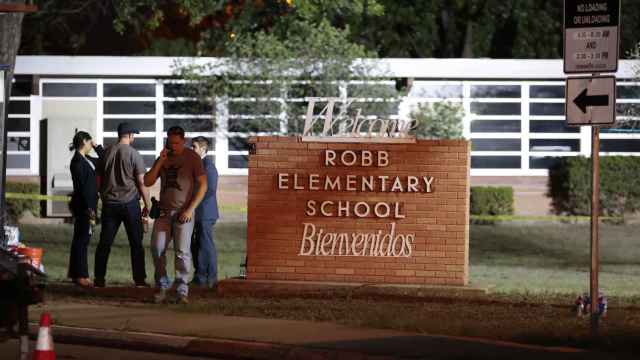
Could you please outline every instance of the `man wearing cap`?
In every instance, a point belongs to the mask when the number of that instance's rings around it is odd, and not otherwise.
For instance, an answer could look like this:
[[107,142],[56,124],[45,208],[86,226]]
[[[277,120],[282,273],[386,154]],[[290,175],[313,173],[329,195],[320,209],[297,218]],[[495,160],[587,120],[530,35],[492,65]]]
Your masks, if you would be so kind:
[[[118,142],[106,148],[100,166],[101,185],[100,190],[102,202],[102,214],[101,218],[102,228],[95,258],[94,287],[105,287],[107,267],[110,250],[121,223],[123,223],[129,240],[133,280],[136,286],[148,286],[146,282],[145,257],[143,245],[143,232],[142,217],[147,217],[150,206],[149,190],[145,187],[143,178],[146,170],[142,157],[131,145],[134,140],[134,134],[139,134],[139,130],[129,123],[123,122],[118,125]],[[142,196],[145,206],[142,212],[140,206],[140,196]]]

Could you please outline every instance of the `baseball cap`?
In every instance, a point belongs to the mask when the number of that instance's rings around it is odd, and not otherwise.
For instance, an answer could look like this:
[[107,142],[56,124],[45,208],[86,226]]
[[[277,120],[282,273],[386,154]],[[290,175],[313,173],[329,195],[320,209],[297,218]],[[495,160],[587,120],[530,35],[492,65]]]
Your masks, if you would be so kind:
[[140,132],[138,129],[131,124],[127,122],[123,122],[118,125],[117,130],[119,136],[133,133],[134,134],[139,134]]

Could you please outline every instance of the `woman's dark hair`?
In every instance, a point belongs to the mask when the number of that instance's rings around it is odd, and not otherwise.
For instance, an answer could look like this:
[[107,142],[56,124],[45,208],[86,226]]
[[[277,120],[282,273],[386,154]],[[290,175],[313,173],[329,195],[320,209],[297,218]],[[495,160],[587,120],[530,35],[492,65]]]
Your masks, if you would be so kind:
[[87,132],[83,131],[78,131],[74,136],[72,142],[69,147],[69,151],[79,150],[83,145],[86,140],[90,140],[93,138]]

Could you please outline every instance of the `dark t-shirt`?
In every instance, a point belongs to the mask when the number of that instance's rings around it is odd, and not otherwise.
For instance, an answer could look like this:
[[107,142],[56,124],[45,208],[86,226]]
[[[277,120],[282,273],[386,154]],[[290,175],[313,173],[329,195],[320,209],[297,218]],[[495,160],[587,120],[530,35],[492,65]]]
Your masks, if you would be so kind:
[[101,189],[102,201],[109,203],[127,203],[135,199],[139,198],[139,192],[137,186],[137,176],[146,172],[143,159],[137,151],[129,145],[119,144],[115,144],[106,148],[99,172],[101,176]]
[[201,158],[191,149],[185,148],[180,155],[173,154],[168,157],[160,172],[161,181],[160,208],[168,210],[177,210],[185,208],[189,205],[196,189],[196,179],[205,174]]

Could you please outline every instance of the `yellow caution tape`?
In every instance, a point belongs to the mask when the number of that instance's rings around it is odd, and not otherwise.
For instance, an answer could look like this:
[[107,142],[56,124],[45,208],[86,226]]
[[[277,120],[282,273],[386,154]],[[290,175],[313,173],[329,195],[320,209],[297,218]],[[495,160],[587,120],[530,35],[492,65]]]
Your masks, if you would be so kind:
[[55,195],[46,195],[27,193],[11,193],[9,192],[5,194],[7,199],[14,199],[33,200],[40,201],[44,200],[61,201],[69,201],[71,196]]

